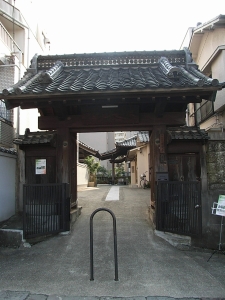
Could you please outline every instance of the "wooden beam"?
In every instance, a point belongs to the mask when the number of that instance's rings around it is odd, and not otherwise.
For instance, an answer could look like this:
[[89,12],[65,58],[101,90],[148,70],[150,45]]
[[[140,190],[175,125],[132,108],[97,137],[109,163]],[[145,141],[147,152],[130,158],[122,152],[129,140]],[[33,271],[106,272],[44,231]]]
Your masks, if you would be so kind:
[[165,98],[157,100],[155,107],[155,115],[158,117],[162,117],[165,111],[165,110],[167,103],[167,99],[163,99]]
[[57,130],[57,176],[58,182],[63,183],[70,183],[71,163],[71,151],[70,153],[71,147],[71,139],[70,135],[69,130],[68,128],[60,128],[60,126]]
[[83,122],[87,125],[92,125],[90,126],[96,125],[100,126],[103,125],[103,126],[115,124],[128,124],[132,121],[133,124],[138,124],[139,120],[139,105],[114,105],[106,103],[106,105],[98,106],[100,105],[90,106],[85,106],[81,108],[81,113],[83,117]]
[[58,118],[60,120],[65,120],[68,116],[67,107],[61,102],[55,102],[57,103],[53,103],[52,105],[54,113]]
[[127,129],[128,130],[137,129],[146,130],[144,129],[151,130],[152,126],[162,125],[173,126],[180,126],[185,125],[185,112],[180,112],[164,113],[163,118],[159,118],[153,113],[144,112],[137,114],[140,116],[133,119],[126,116],[123,117],[121,114],[116,114],[112,112],[112,114],[108,114],[108,119],[100,115],[98,120],[94,117],[90,120],[86,120],[91,114],[76,115],[67,117],[67,120],[61,121],[55,116],[40,116],[38,119],[38,128],[41,130],[55,130],[58,128],[70,128],[77,132],[90,132],[113,131],[118,129],[123,130]]
[[97,91],[76,93],[68,93],[64,94],[60,93],[38,94],[28,94],[16,95],[14,99],[12,95],[5,97],[7,109],[11,109],[20,106],[22,109],[37,108],[41,109],[42,108],[51,106],[53,102],[62,102],[66,101],[67,105],[73,106],[74,105],[88,105],[93,104],[93,99],[95,99],[96,103],[104,105],[107,103],[107,99],[110,99],[110,103],[118,104],[125,102],[128,107],[132,103],[154,103],[156,99],[170,97],[170,102],[177,103],[183,102],[187,104],[190,103],[199,103],[203,100],[201,99],[210,100],[213,92],[218,90],[218,87],[196,87],[193,89],[189,87],[183,87],[185,88],[160,89],[162,88],[155,89],[137,90],[127,91],[129,90],[110,91],[106,91],[102,92]]

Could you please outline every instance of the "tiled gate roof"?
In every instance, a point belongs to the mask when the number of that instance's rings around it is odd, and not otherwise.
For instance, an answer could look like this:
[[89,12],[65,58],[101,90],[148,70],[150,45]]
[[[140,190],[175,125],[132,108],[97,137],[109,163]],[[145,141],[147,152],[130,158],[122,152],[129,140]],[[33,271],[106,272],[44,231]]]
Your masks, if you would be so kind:
[[207,77],[199,71],[196,64],[191,59],[191,55],[182,50],[179,51],[126,52],[122,53],[84,54],[53,56],[39,56],[34,58],[30,69],[28,69],[26,75],[16,84],[3,90],[3,96],[18,95],[52,94],[85,93],[92,91],[106,91],[139,90],[181,89],[189,87],[194,88],[219,86],[218,80]]

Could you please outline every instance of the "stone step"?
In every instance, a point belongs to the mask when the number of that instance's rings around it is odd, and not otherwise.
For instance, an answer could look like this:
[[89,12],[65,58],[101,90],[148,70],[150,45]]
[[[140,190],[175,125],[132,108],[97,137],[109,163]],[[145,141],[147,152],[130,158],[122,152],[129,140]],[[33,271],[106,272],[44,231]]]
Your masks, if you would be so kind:
[[173,246],[181,250],[187,249],[191,247],[191,237],[189,236],[180,235],[167,232],[164,232],[156,230],[153,232],[159,237],[165,240]]

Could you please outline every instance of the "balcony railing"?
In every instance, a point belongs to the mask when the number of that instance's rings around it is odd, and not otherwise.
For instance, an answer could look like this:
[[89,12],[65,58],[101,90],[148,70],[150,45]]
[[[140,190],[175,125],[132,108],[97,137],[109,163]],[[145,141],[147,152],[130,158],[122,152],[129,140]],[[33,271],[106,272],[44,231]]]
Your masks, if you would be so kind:
[[16,42],[14,40],[2,23],[0,21],[0,37],[4,44],[9,48],[10,52],[22,52],[20,48]]
[[13,115],[13,110],[7,110],[5,106],[2,105],[2,102],[0,102],[0,120],[2,120],[11,125],[13,124],[13,119],[14,113]]
[[13,19],[14,19],[15,22],[20,24],[21,25],[25,25],[24,20],[21,13],[19,9],[18,9],[12,4],[7,1],[1,0],[0,1],[0,7],[1,13],[2,13],[8,17],[8,18]]

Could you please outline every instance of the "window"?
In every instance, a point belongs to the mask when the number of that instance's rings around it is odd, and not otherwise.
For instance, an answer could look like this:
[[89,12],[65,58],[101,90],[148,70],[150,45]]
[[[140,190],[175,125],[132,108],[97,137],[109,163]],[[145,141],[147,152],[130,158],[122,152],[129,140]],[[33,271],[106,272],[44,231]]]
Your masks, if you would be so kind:
[[[212,101],[205,100],[203,99],[201,103],[196,103],[195,106],[195,117],[197,125],[198,125],[207,119],[214,114],[214,102]],[[212,74],[208,74],[208,77],[211,78],[212,78]],[[216,94],[212,96],[213,97],[215,97]]]
[[204,98],[200,104],[199,103],[195,104],[195,112],[197,125],[198,125],[202,122],[208,118],[213,115],[214,111],[214,105],[213,101],[204,100]]
[[7,121],[11,123],[13,123],[13,110],[7,110],[5,106],[5,104],[1,99],[0,101],[0,119],[4,120],[2,121]]

